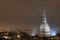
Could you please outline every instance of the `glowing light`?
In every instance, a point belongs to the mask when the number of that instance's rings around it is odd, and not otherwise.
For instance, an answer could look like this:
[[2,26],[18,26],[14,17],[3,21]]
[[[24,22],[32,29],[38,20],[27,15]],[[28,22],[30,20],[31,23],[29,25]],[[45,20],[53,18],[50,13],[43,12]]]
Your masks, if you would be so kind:
[[56,34],[57,33],[53,31],[52,33],[51,31],[51,36],[55,36]]
[[20,38],[20,35],[17,35],[17,38]]
[[35,36],[35,32],[34,34],[33,32],[31,36]]
[[3,38],[7,39],[11,39],[13,37],[3,36]]
[[35,36],[37,33],[37,28],[36,27],[32,30],[31,35],[31,36]]
[[8,37],[6,36],[2,36],[6,39],[8,39]]

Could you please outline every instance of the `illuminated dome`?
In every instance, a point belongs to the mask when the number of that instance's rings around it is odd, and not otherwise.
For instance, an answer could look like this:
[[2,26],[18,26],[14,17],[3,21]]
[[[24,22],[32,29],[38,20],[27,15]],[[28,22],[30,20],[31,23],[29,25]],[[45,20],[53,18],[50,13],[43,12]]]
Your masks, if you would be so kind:
[[[41,25],[40,26],[40,35],[46,36],[50,36],[50,28],[48,24],[46,19],[47,19],[45,14],[45,10],[44,9],[43,21]],[[42,33],[42,34],[41,35],[41,33]]]

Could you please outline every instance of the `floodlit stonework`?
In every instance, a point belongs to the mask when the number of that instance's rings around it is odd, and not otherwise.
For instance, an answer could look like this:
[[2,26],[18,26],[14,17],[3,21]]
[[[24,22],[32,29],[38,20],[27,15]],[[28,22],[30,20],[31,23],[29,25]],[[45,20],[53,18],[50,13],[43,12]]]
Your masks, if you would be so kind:
[[50,33],[50,29],[49,24],[48,24],[46,19],[48,18],[46,18],[45,9],[44,11],[43,20],[41,25],[40,26],[40,31],[39,35],[46,36],[47,36],[47,37],[51,35]]

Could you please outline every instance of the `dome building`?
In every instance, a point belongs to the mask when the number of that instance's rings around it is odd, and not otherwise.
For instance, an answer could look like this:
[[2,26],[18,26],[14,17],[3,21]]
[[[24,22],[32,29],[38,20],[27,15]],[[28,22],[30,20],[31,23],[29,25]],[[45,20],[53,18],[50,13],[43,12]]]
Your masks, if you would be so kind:
[[39,35],[45,37],[43,36],[48,37],[51,35],[50,30],[49,24],[48,24],[46,19],[47,19],[45,12],[45,9],[44,11],[43,20],[41,26],[40,24],[40,28],[39,32],[40,30]]

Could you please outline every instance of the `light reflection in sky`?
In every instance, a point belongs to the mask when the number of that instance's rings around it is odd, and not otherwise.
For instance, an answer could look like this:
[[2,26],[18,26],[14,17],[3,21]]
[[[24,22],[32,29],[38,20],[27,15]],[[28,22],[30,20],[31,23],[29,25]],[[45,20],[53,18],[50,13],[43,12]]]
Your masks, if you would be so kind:
[[33,33],[32,32],[31,36],[35,36],[37,34]]
[[55,36],[57,33],[56,31],[51,31],[51,36]]

